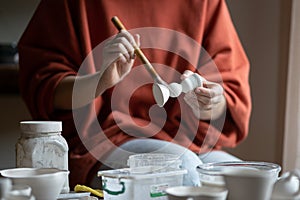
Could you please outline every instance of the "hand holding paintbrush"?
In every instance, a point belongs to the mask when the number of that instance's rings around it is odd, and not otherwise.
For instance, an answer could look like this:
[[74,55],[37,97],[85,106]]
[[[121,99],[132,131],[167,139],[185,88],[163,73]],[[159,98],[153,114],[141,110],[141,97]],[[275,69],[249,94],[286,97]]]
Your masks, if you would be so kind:
[[[140,48],[134,43],[133,42],[133,46],[135,53],[139,58],[142,62],[149,73],[154,80],[156,82],[162,84],[166,84],[161,78],[155,70],[154,68],[144,54]],[[111,19],[116,28],[120,31],[122,30],[126,30],[125,26],[123,24],[119,19],[119,18],[115,16]]]
[[[167,84],[159,75],[146,57],[140,48],[134,43],[132,43],[134,50],[134,52],[142,62],[154,81],[154,86],[153,88],[154,96],[158,104],[161,106],[168,100],[169,96],[174,97],[178,97],[181,92],[181,87],[176,83]],[[119,31],[123,30],[127,30],[126,29],[122,22],[120,21],[118,17],[114,16],[111,20],[115,26]],[[169,94],[161,94],[164,93],[164,92]],[[158,96],[157,92],[158,93],[160,94]]]

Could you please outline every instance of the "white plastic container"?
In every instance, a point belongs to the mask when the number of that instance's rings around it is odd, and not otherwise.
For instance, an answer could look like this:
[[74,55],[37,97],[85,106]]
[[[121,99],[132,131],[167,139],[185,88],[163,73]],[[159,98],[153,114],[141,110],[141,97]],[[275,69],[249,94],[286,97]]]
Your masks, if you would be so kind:
[[[66,141],[61,134],[62,128],[62,122],[58,121],[20,121],[21,136],[18,140],[16,144],[16,163],[17,167],[42,168],[57,168],[63,170],[68,170],[68,146]],[[67,193],[70,191],[68,177],[61,192],[63,193]]]
[[171,170],[164,172],[157,172],[155,167],[144,167],[132,169],[129,168],[113,170],[101,171],[98,172],[98,176],[102,176],[102,180],[104,195],[104,199],[108,200],[167,200],[167,197],[165,191],[168,187],[181,186],[183,183],[183,175],[188,172],[185,170]]

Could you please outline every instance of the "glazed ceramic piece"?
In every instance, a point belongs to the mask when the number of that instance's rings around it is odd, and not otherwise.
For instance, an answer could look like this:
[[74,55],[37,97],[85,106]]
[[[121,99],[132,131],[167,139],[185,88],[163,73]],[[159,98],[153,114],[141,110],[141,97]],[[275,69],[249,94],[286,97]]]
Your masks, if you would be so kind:
[[170,97],[177,97],[181,94],[182,90],[182,86],[180,84],[173,82],[175,83],[170,83],[168,86],[168,87],[170,91]]
[[300,200],[300,172],[297,170],[292,170],[294,171],[287,172],[282,175],[275,183],[273,188],[271,200]]
[[198,87],[202,87],[205,79],[198,74],[194,73],[185,79],[179,84],[180,83],[171,83],[167,85],[162,84],[154,82],[153,87],[153,95],[155,100],[157,104],[161,107],[168,101],[169,97],[177,98],[182,92],[186,93],[193,90]]
[[39,200],[37,199],[33,196],[18,195],[18,196],[13,195],[9,195],[5,200]]
[[168,200],[225,200],[227,196],[227,191],[225,188],[219,187],[211,187],[203,186],[199,187],[195,186],[179,186],[175,187],[171,187],[167,189],[166,188],[167,197],[168,195]]
[[269,173],[265,171],[261,170],[246,169],[238,168],[229,168],[223,171],[226,188],[228,189],[228,200],[269,200],[271,196],[273,185],[278,177],[273,175],[275,173]]
[[57,197],[62,189],[67,176],[70,172],[66,170],[61,170],[53,168],[39,168],[41,169],[33,168],[13,168],[9,169],[0,171],[1,175],[4,177],[11,179],[14,185],[20,184],[21,185],[27,185],[31,187],[33,196],[38,200],[56,200]]
[[153,95],[156,102],[158,106],[162,107],[168,100],[170,95],[170,92],[168,88],[164,85],[158,83],[154,83],[153,86]]
[[194,73],[188,77],[181,82],[182,90],[182,92],[186,93],[193,90],[198,87],[202,87],[203,86],[203,82],[205,79],[198,74],[196,73]]
[[275,179],[278,177],[280,170],[281,172],[281,167],[278,165],[274,163],[263,162],[249,161],[229,161],[225,162],[219,162],[202,164],[196,167],[199,174],[200,182],[201,180],[202,185],[206,185],[220,187],[224,187],[225,185],[223,174],[223,171],[226,171],[226,169],[247,169],[251,170],[262,171],[266,173],[270,173],[274,174],[272,175]]

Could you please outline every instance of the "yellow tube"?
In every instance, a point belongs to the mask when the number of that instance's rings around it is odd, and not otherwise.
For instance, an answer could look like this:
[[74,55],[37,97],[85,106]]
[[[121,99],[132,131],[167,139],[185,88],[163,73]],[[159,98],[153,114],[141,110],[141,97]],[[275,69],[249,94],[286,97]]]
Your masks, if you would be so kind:
[[74,188],[74,191],[77,192],[89,192],[96,196],[101,197],[103,197],[103,191],[98,189],[93,189],[89,187],[82,185],[77,184]]

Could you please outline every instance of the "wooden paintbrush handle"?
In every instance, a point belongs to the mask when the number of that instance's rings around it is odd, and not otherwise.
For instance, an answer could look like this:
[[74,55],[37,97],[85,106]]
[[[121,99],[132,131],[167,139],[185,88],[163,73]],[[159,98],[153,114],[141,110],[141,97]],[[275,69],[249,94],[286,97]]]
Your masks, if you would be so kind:
[[116,28],[120,31],[122,30],[126,30],[125,26],[123,24],[119,19],[117,16],[114,16],[111,20]]

